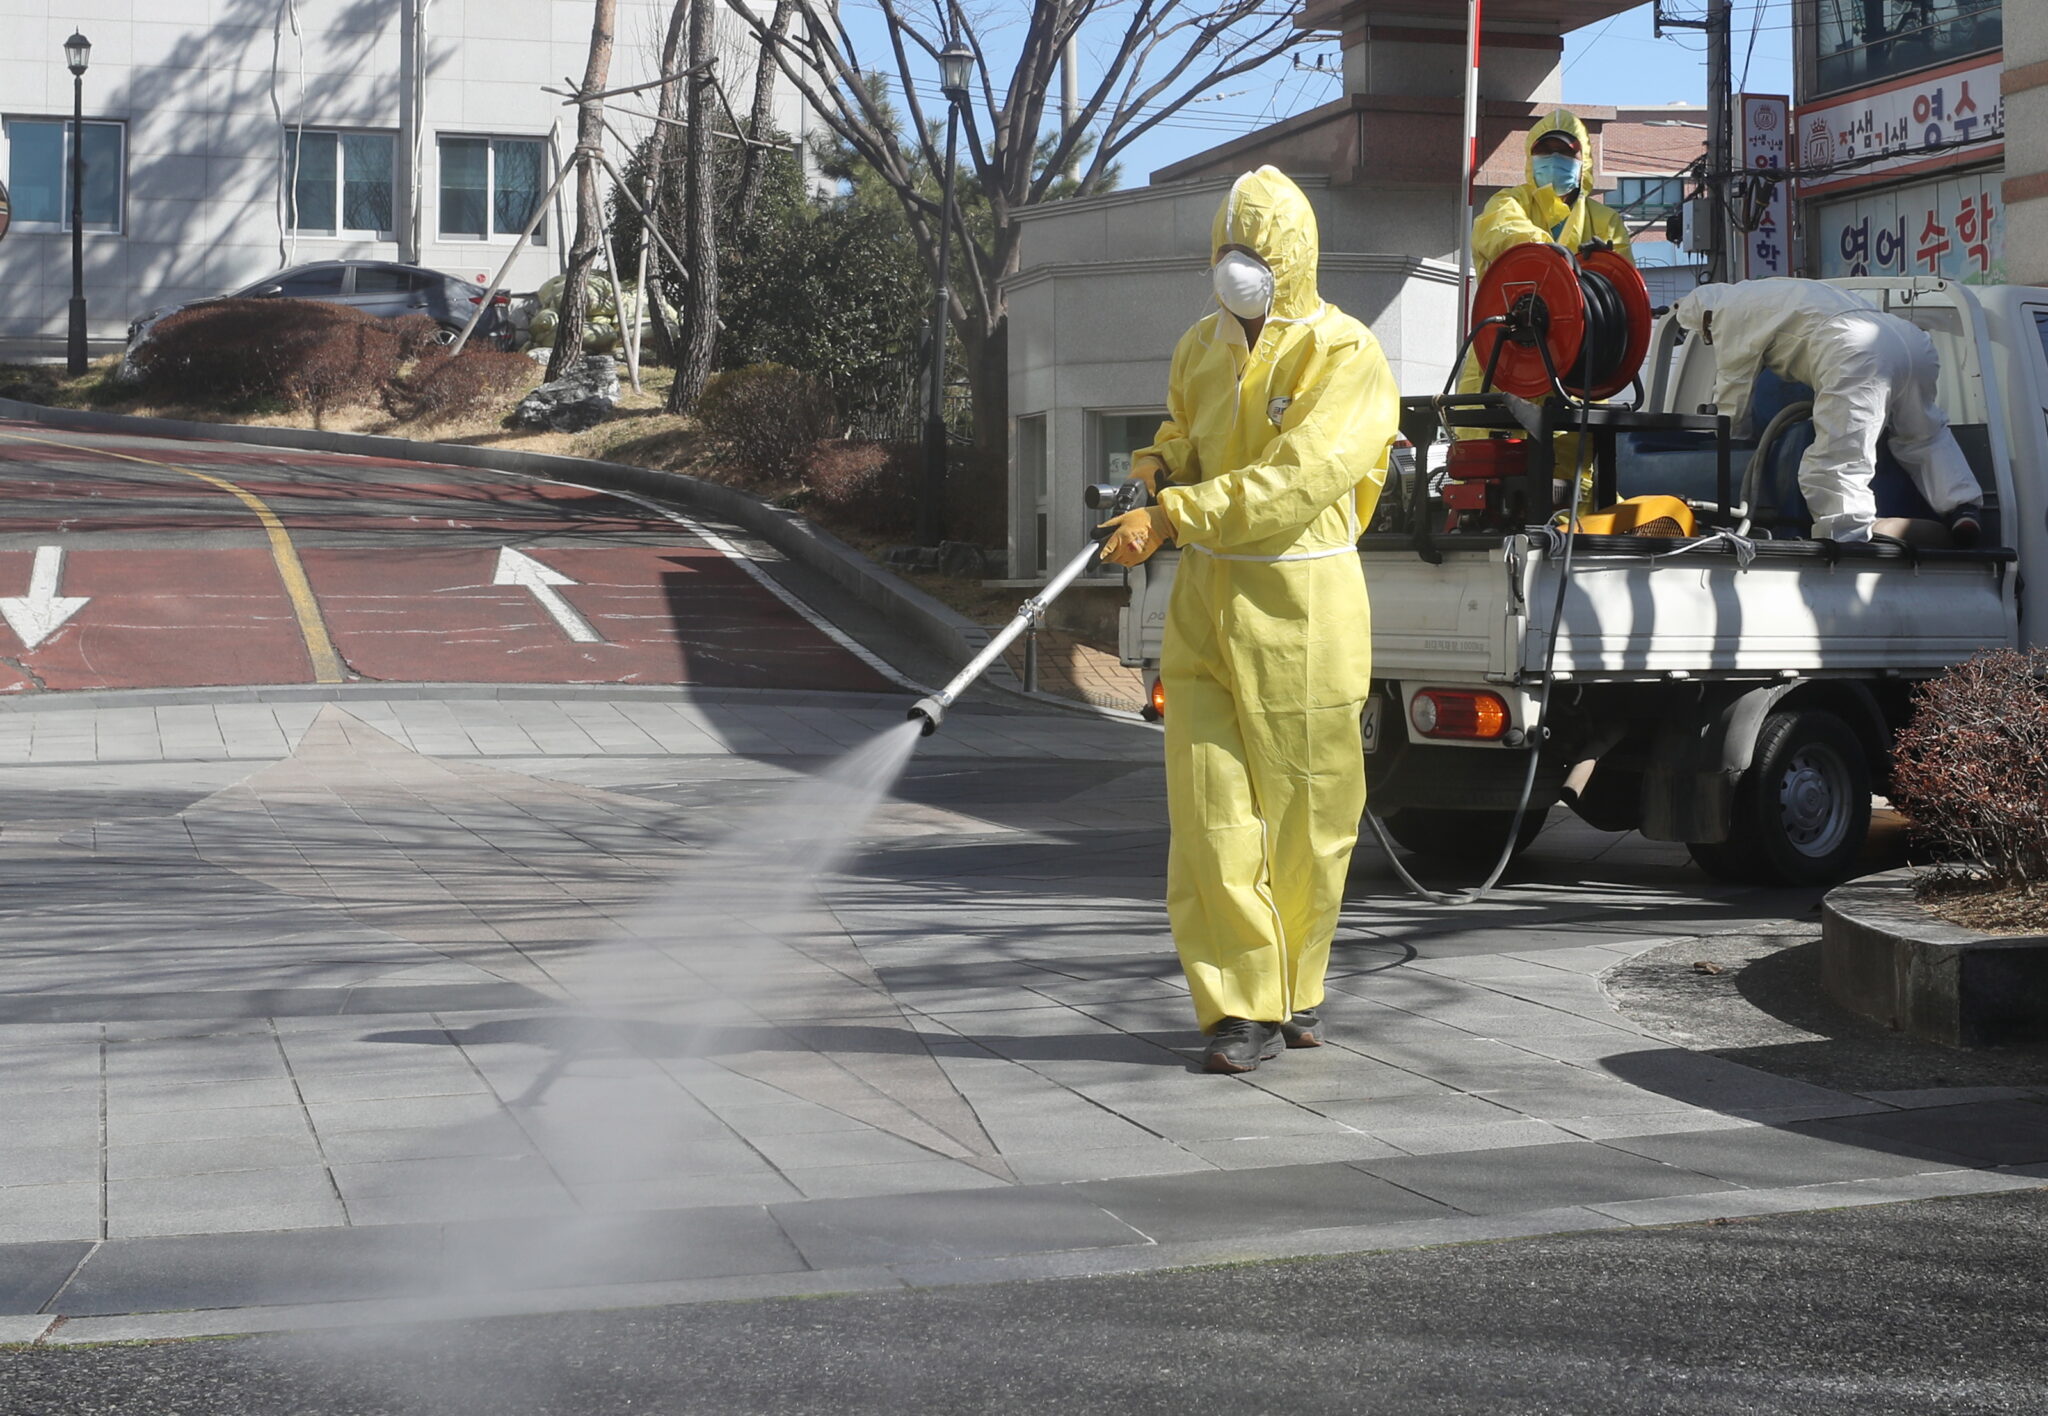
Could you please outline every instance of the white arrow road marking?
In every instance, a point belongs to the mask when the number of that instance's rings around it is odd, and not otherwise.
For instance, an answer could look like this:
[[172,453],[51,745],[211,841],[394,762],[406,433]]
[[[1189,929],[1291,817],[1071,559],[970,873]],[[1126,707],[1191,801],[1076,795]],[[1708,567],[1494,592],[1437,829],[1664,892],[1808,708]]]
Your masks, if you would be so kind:
[[0,614],[27,648],[33,649],[53,634],[89,602],[89,597],[66,597],[58,595],[63,553],[61,546],[47,545],[36,548],[28,594],[21,597],[0,597]]
[[586,643],[602,643],[604,638],[552,587],[578,584],[573,579],[510,547],[500,549],[492,583],[518,585],[529,590],[571,640]]

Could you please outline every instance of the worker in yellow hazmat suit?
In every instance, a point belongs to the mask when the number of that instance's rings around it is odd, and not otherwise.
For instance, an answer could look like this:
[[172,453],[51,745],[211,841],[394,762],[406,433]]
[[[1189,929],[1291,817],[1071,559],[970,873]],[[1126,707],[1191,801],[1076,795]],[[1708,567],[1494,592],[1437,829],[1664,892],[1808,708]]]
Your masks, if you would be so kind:
[[[1559,106],[1532,128],[1526,138],[1525,183],[1497,192],[1475,221],[1472,239],[1476,283],[1496,259],[1513,246],[1548,242],[1576,255],[1593,242],[1609,244],[1621,255],[1633,260],[1626,223],[1614,210],[1590,196],[1594,168],[1588,131],[1576,114]],[[1555,441],[1557,492],[1560,503],[1579,456],[1578,436],[1566,433]],[[1485,369],[1469,352],[1459,374],[1457,390],[1464,393],[1479,392]],[[1591,496],[1591,468],[1581,475],[1581,501]],[[1479,430],[1460,430],[1459,437],[1485,436]]]
[[1355,543],[1378,498],[1398,420],[1397,384],[1371,331],[1318,296],[1315,213],[1298,187],[1270,166],[1237,179],[1212,224],[1212,262],[1219,309],[1197,322],[1178,342],[1169,371],[1168,418],[1132,466],[1158,489],[1156,503],[1114,520],[1103,558],[1136,565],[1171,537],[1182,547],[1162,648],[1169,817],[1168,913],[1214,1072],[1247,1072],[1286,1044],[1317,1046],[1327,961],[1366,794],[1359,722],[1371,671],[1367,593]]

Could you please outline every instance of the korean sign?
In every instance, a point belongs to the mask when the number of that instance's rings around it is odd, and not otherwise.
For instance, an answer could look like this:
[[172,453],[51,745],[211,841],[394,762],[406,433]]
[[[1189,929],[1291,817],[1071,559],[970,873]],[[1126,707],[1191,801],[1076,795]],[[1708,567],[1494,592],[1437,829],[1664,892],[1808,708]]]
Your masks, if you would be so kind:
[[2003,113],[2000,85],[2003,62],[1994,59],[1912,78],[1890,89],[1799,109],[1797,116],[1798,167],[1817,174],[1801,180],[1803,195],[1849,189],[1931,158],[1929,150],[1964,144],[1951,161],[1989,160],[2002,153]]
[[1974,284],[1996,284],[2004,281],[2003,252],[2002,170],[1923,182],[1898,189],[1860,195],[1819,206],[1813,223],[1822,277],[1857,275],[1934,275]]
[[[1790,274],[1788,198],[1784,182],[1771,182],[1766,200],[1741,206],[1746,219],[1754,217],[1754,228],[1743,234],[1743,277],[1752,279]],[[1787,165],[1788,100],[1782,96],[1742,95],[1741,99],[1743,162],[1748,171],[1771,170],[1782,171]]]

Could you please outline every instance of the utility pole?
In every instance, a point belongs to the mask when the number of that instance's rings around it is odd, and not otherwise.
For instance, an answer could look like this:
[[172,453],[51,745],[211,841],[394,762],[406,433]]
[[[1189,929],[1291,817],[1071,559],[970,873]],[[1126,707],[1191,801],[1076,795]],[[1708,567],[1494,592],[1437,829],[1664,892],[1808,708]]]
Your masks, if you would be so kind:
[[1731,0],[1709,0],[1706,18],[1709,106],[1708,161],[1711,227],[1708,255],[1710,281],[1723,281],[1735,278],[1730,257],[1732,250],[1729,201],[1732,143],[1731,100]]
[[1709,282],[1725,281],[1732,277],[1729,202],[1731,162],[1731,0],[1708,0],[1705,19],[1675,18],[1664,13],[1661,0],[1653,6],[1653,34],[1660,39],[1667,28],[1704,30],[1707,42],[1708,83],[1706,208],[1709,214],[1706,248]]

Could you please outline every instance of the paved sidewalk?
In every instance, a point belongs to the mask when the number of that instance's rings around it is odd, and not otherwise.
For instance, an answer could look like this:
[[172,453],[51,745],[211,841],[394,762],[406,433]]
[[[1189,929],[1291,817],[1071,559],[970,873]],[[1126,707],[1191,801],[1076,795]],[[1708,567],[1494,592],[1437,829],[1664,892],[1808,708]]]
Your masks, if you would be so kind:
[[1843,1093],[1686,1051],[1622,1018],[1600,990],[1600,972],[1656,943],[1719,932],[1810,932],[1812,892],[1738,892],[1706,883],[1678,849],[1555,823],[1496,902],[1446,913],[1395,896],[1379,859],[1362,851],[1332,970],[1334,1045],[1285,1055],[1243,1080],[1203,1076],[1159,901],[1165,844],[1155,731],[1070,715],[960,711],[923,747],[851,862],[812,901],[792,896],[782,795],[902,719],[900,702],[780,694],[558,694],[214,703],[78,702],[0,717],[0,1007],[0,1339],[73,1342],[422,1316],[946,1283],[1436,1243],[2039,1186],[2048,1172],[2048,1106],[2030,1089]]

